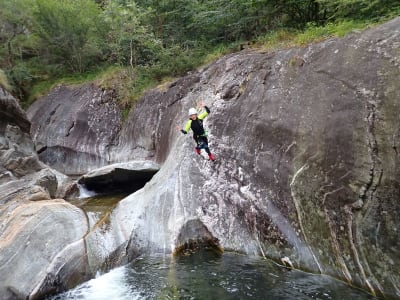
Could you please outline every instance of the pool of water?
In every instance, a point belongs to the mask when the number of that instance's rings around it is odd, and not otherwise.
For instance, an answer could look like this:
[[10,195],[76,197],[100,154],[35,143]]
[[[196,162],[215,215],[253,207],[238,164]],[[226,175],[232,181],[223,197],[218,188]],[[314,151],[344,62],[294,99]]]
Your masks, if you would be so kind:
[[114,269],[105,274],[99,274],[96,278],[82,284],[74,289],[48,299],[55,300],[73,299],[100,300],[167,299],[287,299],[376,299],[370,295],[329,277],[305,273],[300,271],[290,270],[258,257],[252,257],[230,253],[219,254],[208,250],[203,250],[199,252],[185,256],[174,257],[162,255],[154,255],[146,257],[140,257],[128,265]]

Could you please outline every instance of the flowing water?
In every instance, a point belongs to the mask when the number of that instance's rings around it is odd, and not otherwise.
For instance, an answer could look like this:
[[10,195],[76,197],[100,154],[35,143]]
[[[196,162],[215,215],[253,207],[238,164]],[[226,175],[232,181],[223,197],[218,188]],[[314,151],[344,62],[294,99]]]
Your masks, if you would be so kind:
[[50,299],[54,300],[77,299],[96,300],[166,299],[288,299],[349,299],[353,300],[362,299],[376,299],[364,292],[350,287],[327,276],[313,275],[298,271],[285,269],[267,260],[230,253],[218,254],[212,251],[204,250],[187,256],[174,257],[162,255],[138,258],[130,264],[113,270],[64,293]]

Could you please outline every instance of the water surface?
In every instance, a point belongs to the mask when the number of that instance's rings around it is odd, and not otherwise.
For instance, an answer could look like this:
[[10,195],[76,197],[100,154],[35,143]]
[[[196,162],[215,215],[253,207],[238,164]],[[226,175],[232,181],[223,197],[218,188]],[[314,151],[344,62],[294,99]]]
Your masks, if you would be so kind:
[[84,300],[172,299],[285,299],[349,299],[353,300],[376,299],[370,295],[326,276],[314,275],[298,271],[285,269],[271,262],[258,257],[251,257],[230,253],[218,254],[211,251],[204,250],[187,256],[174,257],[162,255],[154,255],[150,257],[142,257],[137,259],[129,265],[115,269],[83,284],[74,289],[51,298],[53,300],[77,299]]

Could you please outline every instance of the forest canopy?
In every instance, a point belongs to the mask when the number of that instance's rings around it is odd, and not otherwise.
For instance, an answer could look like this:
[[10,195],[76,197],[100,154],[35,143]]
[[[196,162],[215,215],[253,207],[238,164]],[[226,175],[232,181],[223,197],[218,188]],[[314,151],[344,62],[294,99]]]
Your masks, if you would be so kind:
[[15,94],[22,100],[27,100],[35,83],[65,76],[73,76],[113,66],[135,70],[139,68],[152,68],[151,76],[158,80],[164,76],[176,76],[196,67],[197,59],[216,47],[241,42],[252,42],[272,32],[282,30],[302,30],[311,26],[323,26],[337,22],[360,20],[374,22],[400,15],[400,5],[398,0],[161,0],[0,0],[0,67],[6,74]]

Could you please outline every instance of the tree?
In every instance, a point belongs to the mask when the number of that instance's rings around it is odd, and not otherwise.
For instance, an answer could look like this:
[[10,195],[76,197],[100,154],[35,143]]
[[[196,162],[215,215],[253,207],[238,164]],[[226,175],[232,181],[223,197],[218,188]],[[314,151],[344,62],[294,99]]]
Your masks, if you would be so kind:
[[104,37],[105,29],[101,20],[101,11],[97,4],[92,0],[37,0],[37,9],[34,14],[36,23],[36,32],[41,39],[42,43],[42,57],[50,63],[65,66],[70,70],[74,72],[84,72],[90,66],[94,64],[101,59],[102,53],[101,41]]
[[0,53],[0,57],[5,57],[5,60],[0,61],[0,66],[11,68],[15,65],[14,60],[16,56],[22,57],[25,49],[25,45],[31,37],[32,21],[32,6],[25,0],[16,0],[12,1],[6,0],[0,0]]
[[7,0],[0,0],[0,68],[3,68],[4,72],[7,76],[9,82],[12,87],[13,92],[19,99],[23,99],[28,94],[35,76],[32,71],[27,67],[25,62],[37,54],[37,40],[33,33],[33,15],[34,3],[29,3],[32,1],[20,0],[9,1]]
[[377,19],[391,15],[395,16],[400,14],[400,2],[397,0],[318,0],[329,12],[329,16],[331,20],[344,19]]
[[156,58],[157,52],[162,51],[162,46],[160,40],[156,38],[149,28],[143,24],[143,19],[149,11],[140,8],[133,2],[126,3],[123,1],[109,0],[105,5],[103,14],[105,22],[109,28],[107,39],[110,52],[109,59],[123,65],[129,65],[133,68],[138,65],[148,64]]

